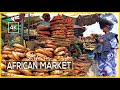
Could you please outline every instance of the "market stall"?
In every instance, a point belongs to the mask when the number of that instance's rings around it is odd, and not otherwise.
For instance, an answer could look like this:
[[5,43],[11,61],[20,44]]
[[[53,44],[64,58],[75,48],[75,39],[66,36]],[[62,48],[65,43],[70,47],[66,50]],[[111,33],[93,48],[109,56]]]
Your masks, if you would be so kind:
[[[24,34],[23,36],[24,32],[24,14],[21,14],[13,16],[9,16],[2,14],[3,18],[2,16],[2,27],[1,25],[2,29],[2,38],[4,42],[5,45],[13,45],[15,43],[21,43],[23,46],[24,42],[23,38]],[[17,19],[14,18],[17,17]]]
[[[80,33],[81,34],[86,30],[84,26],[83,28],[83,25],[75,25],[75,23],[76,19],[68,16],[64,16],[57,14],[59,15],[54,16],[50,22],[50,26],[45,25],[43,26],[39,25],[41,24],[42,19],[39,18],[39,16],[33,17],[31,17],[29,13],[28,17],[24,17],[19,20],[20,24],[20,31],[19,36],[20,34],[19,42],[15,42],[11,44],[7,44],[10,42],[6,41],[7,43],[2,49],[2,76],[16,75],[25,76],[56,76],[54,75],[61,76],[87,76],[87,73],[89,69],[92,64],[92,59],[88,57],[88,55],[84,53],[84,54],[80,51],[81,54],[75,58],[72,57],[71,52],[69,49],[70,45],[81,43],[79,44],[84,43],[85,49],[91,49],[93,50],[96,44],[94,39],[92,36],[88,37],[84,37],[83,41],[79,40]],[[24,61],[29,61],[28,57],[29,58],[34,59],[32,58],[38,57],[42,60],[39,61],[46,61],[45,58],[49,58],[48,62],[49,61],[72,61],[73,63],[73,69],[71,70],[17,70],[6,70],[6,65],[7,61]],[[3,29],[3,31],[5,30],[7,29]],[[77,29],[76,31],[74,30]]]

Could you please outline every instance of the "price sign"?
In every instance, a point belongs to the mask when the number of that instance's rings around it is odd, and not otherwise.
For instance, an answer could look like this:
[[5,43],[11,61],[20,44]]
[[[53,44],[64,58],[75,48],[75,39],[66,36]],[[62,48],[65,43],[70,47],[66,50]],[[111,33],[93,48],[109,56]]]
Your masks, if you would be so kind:
[[8,22],[8,33],[19,33],[19,22]]

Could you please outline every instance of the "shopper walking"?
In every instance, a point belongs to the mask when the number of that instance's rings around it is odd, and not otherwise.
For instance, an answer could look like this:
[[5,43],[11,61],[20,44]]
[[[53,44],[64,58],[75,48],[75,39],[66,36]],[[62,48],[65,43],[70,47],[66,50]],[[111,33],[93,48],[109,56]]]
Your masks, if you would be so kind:
[[116,76],[116,68],[115,70],[117,63],[116,65],[115,56],[116,58],[115,54],[116,55],[115,51],[118,47],[118,43],[117,34],[110,32],[112,29],[114,24],[113,23],[109,21],[104,19],[100,19],[99,24],[100,24],[100,28],[102,29],[105,34],[97,39],[98,43],[94,51],[95,59],[96,60],[98,60],[98,75],[101,76]]

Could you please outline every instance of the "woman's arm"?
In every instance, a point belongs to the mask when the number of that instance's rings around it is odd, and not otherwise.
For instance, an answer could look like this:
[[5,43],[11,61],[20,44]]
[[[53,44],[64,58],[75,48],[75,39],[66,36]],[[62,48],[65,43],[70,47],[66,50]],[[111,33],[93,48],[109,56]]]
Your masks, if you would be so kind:
[[114,50],[114,52],[115,54],[114,53],[115,57],[117,57],[118,49],[118,42],[116,38],[113,38],[110,42],[111,46]]
[[118,42],[116,38],[113,38],[110,42],[112,48],[114,49],[118,49]]

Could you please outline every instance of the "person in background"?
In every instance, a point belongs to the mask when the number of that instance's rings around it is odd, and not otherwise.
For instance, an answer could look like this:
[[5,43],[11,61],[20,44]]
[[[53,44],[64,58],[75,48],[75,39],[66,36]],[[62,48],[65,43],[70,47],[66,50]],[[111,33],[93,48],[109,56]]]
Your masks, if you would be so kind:
[[[49,28],[50,24],[50,19],[51,17],[49,13],[44,13],[42,16],[42,18],[43,20],[39,22],[40,23],[36,26],[42,26],[40,27],[38,28],[43,28],[44,26],[48,26]],[[37,43],[33,46],[32,50],[34,50],[34,49],[39,47],[43,47],[45,46],[38,43]]]
[[73,56],[73,58],[77,58],[80,57],[84,52],[83,43],[82,39],[83,35],[82,33],[78,38],[77,41],[78,39],[77,43],[74,43],[74,40],[72,43],[69,48],[71,48],[68,50],[70,50],[72,58]]
[[79,57],[81,55],[82,55],[81,49],[80,49],[79,45],[75,44],[71,44],[69,48],[70,48],[70,50],[71,56],[75,59]]
[[117,37],[118,35],[109,31],[113,30],[112,29],[114,24],[113,23],[109,21],[104,19],[100,19],[99,24],[101,29],[102,29],[105,34],[100,37],[97,38],[97,42],[98,42],[96,47],[93,53],[94,53],[95,57],[94,56],[95,60],[98,60],[98,75],[101,76],[116,76],[116,65],[115,56],[116,58],[115,54],[116,55],[115,51],[118,47],[118,39]]
[[39,26],[50,26],[50,18],[51,18],[49,13],[45,13],[42,15],[43,21],[40,22]]
[[84,48],[84,42],[85,44],[83,37],[84,39],[83,34],[79,34],[81,35],[79,36],[80,42],[76,45],[80,45],[79,46],[81,50],[82,54],[86,54],[86,50]]

